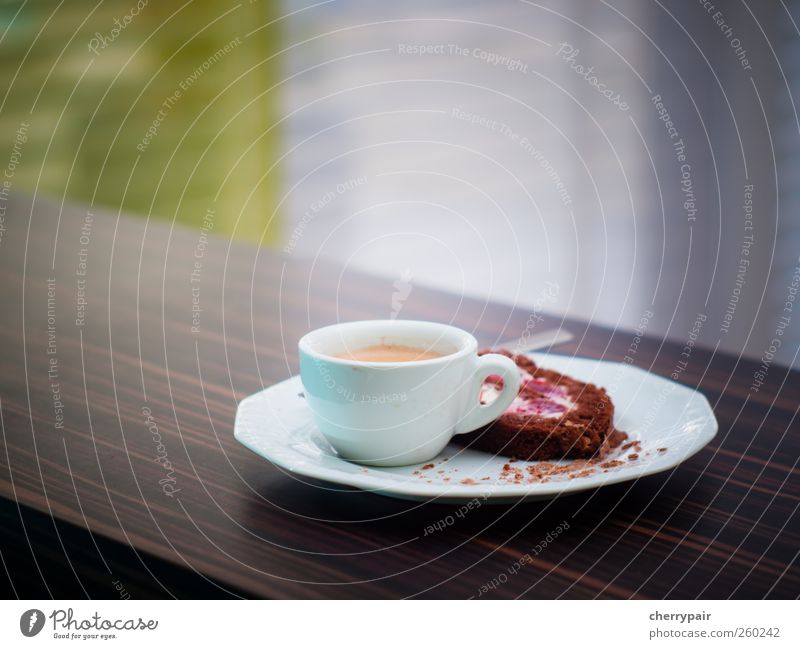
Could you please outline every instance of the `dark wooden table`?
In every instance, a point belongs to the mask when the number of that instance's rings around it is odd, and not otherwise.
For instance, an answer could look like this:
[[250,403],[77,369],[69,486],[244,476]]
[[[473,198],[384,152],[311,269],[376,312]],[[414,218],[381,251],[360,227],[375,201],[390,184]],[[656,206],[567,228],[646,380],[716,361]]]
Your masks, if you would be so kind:
[[[0,245],[2,450],[0,454],[2,553],[6,596],[116,597],[472,597],[503,572],[508,578],[484,597],[585,598],[797,597],[800,592],[797,460],[800,453],[797,419],[800,373],[772,365],[759,393],[749,391],[758,364],[697,348],[680,380],[707,395],[721,424],[719,434],[707,448],[672,472],[549,502],[481,507],[440,532],[423,536],[426,527],[454,513],[455,506],[407,502],[293,478],[237,444],[231,434],[238,399],[297,372],[296,339],[309,329],[338,320],[388,317],[392,307],[392,282],[240,243],[177,227],[96,212],[87,229],[85,208],[17,198],[11,200]],[[413,286],[401,316],[449,321],[475,332],[482,345],[520,336],[530,312]],[[620,360],[630,345],[633,334],[550,318],[536,327],[564,326],[576,337],[557,351]],[[665,376],[673,370],[682,346],[645,337],[636,354],[635,363]],[[514,563],[564,520],[570,528],[530,563],[508,577]]]

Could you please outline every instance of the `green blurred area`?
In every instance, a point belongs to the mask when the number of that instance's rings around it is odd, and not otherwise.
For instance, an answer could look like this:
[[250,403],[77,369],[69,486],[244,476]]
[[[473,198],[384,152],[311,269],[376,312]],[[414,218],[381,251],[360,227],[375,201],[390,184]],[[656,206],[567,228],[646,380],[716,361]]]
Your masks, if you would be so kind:
[[278,2],[244,1],[240,3],[206,0],[187,3],[127,0],[92,2],[69,0],[62,2],[0,2],[0,123],[3,158],[11,154],[17,130],[24,121],[30,124],[13,180],[13,190],[39,194],[199,226],[208,208],[215,209],[214,231],[270,244],[281,235],[277,215],[280,146],[279,113],[281,26]]

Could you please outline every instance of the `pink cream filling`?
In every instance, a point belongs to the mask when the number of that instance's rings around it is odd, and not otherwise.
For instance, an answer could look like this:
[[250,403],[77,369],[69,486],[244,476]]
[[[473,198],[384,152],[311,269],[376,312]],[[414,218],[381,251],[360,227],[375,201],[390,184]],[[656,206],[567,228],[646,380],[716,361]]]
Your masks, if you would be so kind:
[[[522,383],[518,396],[514,399],[505,412],[513,414],[546,417],[559,417],[572,408],[574,404],[563,386],[554,386],[544,378],[535,378],[525,370],[520,370]],[[502,378],[497,375],[489,375],[482,387],[480,393],[480,403],[486,405],[494,401],[502,388]]]

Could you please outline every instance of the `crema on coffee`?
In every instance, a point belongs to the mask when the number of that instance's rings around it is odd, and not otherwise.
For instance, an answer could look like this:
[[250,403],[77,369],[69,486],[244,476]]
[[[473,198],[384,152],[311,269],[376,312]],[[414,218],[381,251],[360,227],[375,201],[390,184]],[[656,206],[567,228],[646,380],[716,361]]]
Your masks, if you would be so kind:
[[434,359],[444,356],[445,354],[422,348],[397,344],[377,344],[353,350],[348,350],[333,355],[337,358],[356,361],[379,362],[409,362]]

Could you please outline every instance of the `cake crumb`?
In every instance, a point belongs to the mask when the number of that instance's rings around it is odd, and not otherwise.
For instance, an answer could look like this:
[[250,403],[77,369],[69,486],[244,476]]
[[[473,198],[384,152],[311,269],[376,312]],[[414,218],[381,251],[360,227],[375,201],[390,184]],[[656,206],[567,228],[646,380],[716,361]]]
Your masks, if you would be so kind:
[[[569,481],[584,478],[622,466],[627,462],[633,462],[651,454],[651,450],[643,450],[641,440],[630,440],[624,432],[614,429],[607,438],[605,443],[593,457],[568,460],[540,461],[528,461],[512,456],[504,463],[498,475],[489,474],[479,478],[468,477],[461,479],[451,474],[459,471],[457,467],[446,471],[440,467],[435,471],[439,484],[448,483],[455,479],[460,484],[468,486],[476,486],[491,480],[496,484],[512,484],[516,485],[537,484],[545,484],[557,480]],[[413,475],[423,478],[430,477],[431,473],[424,473],[438,466],[436,462],[430,462],[413,471]],[[667,446],[656,449],[659,453],[667,452]],[[446,462],[451,458],[442,458],[439,464]],[[426,484],[433,484],[437,481],[426,480]],[[367,473],[367,469],[362,467],[361,471]]]

